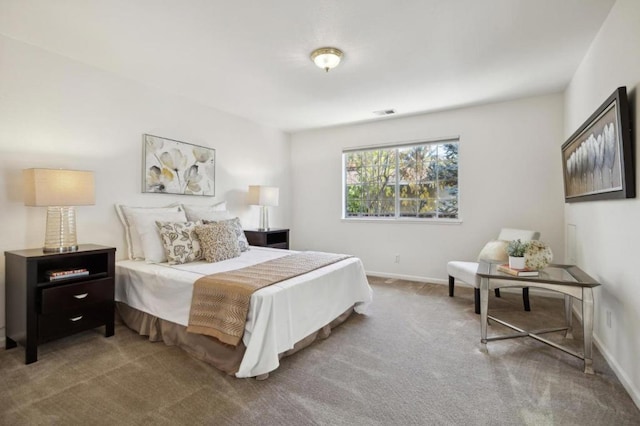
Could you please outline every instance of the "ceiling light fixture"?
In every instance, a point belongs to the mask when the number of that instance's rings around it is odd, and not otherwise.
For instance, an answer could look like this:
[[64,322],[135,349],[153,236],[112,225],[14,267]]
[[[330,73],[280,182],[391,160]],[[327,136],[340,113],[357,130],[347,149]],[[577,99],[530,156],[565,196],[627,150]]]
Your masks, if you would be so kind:
[[339,49],[332,47],[323,47],[315,50],[311,53],[310,58],[318,67],[323,69],[327,72],[331,69],[336,67],[340,62],[340,61],[344,53]]
[[386,109],[388,110],[383,110],[373,111],[373,114],[380,116],[383,116],[395,114],[396,111],[393,109]]

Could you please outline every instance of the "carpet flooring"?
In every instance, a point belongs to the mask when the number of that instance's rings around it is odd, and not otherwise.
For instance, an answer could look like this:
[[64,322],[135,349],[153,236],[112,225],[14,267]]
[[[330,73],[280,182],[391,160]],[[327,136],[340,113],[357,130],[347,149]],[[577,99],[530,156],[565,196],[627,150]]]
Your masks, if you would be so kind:
[[[24,349],[0,350],[0,425],[180,425],[623,425],[640,425],[640,412],[599,352],[594,348],[595,375],[582,374],[582,361],[529,338],[490,342],[484,352],[479,341],[479,316],[473,313],[473,291],[462,286],[456,288],[456,297],[449,299],[446,286],[370,277],[375,299],[367,315],[355,315],[332,332],[331,336],[282,361],[279,369],[271,373],[269,380],[237,379],[192,358],[177,348],[151,342],[119,324],[114,337],[104,339],[102,327],[39,346],[39,362],[24,366]],[[502,298],[490,297],[491,314],[525,327],[562,325],[562,300],[531,295],[532,312],[523,312],[520,294],[503,292]],[[565,342],[580,351],[582,333],[576,329],[575,340]],[[503,326],[491,323],[490,334],[506,332]],[[563,341],[561,332],[552,338]]]

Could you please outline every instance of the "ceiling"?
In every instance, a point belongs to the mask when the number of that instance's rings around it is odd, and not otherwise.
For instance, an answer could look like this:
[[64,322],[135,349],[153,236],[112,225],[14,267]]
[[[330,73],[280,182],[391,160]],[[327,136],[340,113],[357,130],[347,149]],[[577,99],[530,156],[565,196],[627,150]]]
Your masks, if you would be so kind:
[[[565,88],[611,8],[615,0],[253,0],[0,0],[0,34],[4,35],[224,111],[289,132],[320,127],[379,119],[372,111],[396,109],[396,116],[420,113],[559,91]],[[325,46],[337,47],[344,51],[343,63],[328,73],[314,66],[309,57],[311,50]]]

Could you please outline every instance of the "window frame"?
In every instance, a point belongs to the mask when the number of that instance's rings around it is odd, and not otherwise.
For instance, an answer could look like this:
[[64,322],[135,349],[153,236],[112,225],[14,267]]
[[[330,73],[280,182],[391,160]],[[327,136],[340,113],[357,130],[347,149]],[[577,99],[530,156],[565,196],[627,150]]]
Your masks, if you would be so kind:
[[[344,148],[342,151],[341,160],[342,185],[341,220],[355,222],[411,223],[442,223],[457,224],[462,222],[460,204],[460,136],[448,137],[428,140],[424,139],[375,145],[360,146]],[[446,144],[451,143],[456,144],[458,148],[457,159],[458,168],[457,171],[457,218],[437,217],[427,217],[401,216],[400,203],[401,203],[400,188],[402,183],[400,178],[396,176],[394,188],[394,216],[347,216],[347,168],[346,160],[349,153],[370,151],[377,150],[395,150],[396,170],[399,170],[400,159],[398,154],[400,149],[428,145]]]

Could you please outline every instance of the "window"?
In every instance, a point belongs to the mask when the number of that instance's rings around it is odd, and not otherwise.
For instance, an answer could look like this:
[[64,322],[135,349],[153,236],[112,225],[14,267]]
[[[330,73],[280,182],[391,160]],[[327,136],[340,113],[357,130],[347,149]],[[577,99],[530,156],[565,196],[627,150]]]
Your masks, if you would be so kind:
[[343,151],[343,173],[344,185],[343,210],[344,218],[401,218],[424,219],[458,219],[458,139],[441,141],[414,143],[363,149],[350,149]]

